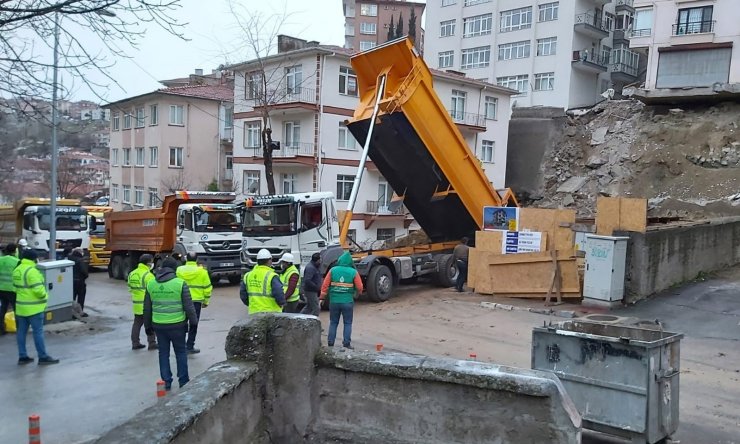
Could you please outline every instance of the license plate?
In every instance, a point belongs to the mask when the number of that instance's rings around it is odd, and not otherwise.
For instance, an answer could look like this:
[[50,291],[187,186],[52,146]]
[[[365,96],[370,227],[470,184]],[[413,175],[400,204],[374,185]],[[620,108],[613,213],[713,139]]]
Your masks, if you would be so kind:
[[221,263],[220,266],[223,267],[233,267],[234,265],[234,263]]

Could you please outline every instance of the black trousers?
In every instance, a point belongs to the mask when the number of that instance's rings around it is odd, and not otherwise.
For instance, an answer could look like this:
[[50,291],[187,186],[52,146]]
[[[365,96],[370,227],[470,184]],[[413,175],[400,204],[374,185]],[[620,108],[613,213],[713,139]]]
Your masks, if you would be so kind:
[[[197,332],[197,325],[189,327],[187,334],[186,346],[188,350],[194,349]],[[202,307],[202,302],[197,302],[193,302],[195,309],[197,317],[199,321]]]
[[83,311],[84,309],[85,300],[86,294],[86,282],[83,280],[73,280],[73,300],[77,302],[80,306]]
[[14,292],[4,291],[0,291],[0,332],[3,333],[5,332],[5,325],[4,321],[5,315],[8,311],[9,307],[15,310],[15,303],[16,295]]
[[[141,329],[144,325],[144,318],[143,314],[141,315],[134,315],[134,321],[132,327],[131,335],[131,339],[132,345],[136,345],[140,344],[140,335]],[[145,334],[146,334],[149,346],[156,344],[156,339],[155,334],[153,329],[145,329]]]
[[457,260],[456,265],[458,270],[458,274],[456,280],[456,284],[455,286],[458,292],[463,292],[465,282],[467,281],[468,265],[467,261]]

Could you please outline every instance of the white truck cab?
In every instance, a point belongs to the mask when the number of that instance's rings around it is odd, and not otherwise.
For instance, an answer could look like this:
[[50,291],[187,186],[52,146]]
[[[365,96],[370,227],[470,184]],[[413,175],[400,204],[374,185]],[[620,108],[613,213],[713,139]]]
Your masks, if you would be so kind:
[[[87,255],[90,245],[90,238],[88,226],[88,217],[87,210],[79,206],[58,205],[56,209],[56,238],[57,242],[56,251],[61,252],[66,248],[82,248]],[[44,256],[49,254],[50,227],[52,220],[49,205],[33,205],[25,207],[23,214],[23,224],[21,237],[27,241],[29,247],[38,250]]]

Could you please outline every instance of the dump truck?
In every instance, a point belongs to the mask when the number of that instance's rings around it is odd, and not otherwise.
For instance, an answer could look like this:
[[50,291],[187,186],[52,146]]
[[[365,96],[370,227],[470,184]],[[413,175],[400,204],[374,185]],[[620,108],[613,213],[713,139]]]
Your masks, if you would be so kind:
[[198,259],[207,269],[214,283],[224,276],[232,283],[239,283],[241,276],[240,254],[242,241],[241,209],[234,202],[235,194],[226,192],[180,191],[164,197],[161,208],[108,212],[105,219],[106,247],[111,253],[111,260],[108,268],[109,276],[115,279],[125,279],[130,271],[136,266],[141,255],[146,253],[154,255],[156,264],[169,255],[178,253],[184,256],[190,252],[198,253]]
[[[28,247],[37,250],[41,258],[49,258],[50,225],[52,221],[50,213],[50,199],[44,198],[29,198],[16,201],[13,205],[0,206],[0,241],[4,244],[11,242],[17,243],[20,239],[26,239]],[[57,199],[56,204],[56,253],[60,255],[65,249],[82,248],[86,258],[89,253],[90,241],[87,210],[81,207],[79,199]]]
[[88,211],[90,231],[90,258],[89,265],[95,267],[108,267],[110,260],[110,251],[106,249],[105,228],[105,214],[111,211],[113,207],[92,205],[83,207]]
[[[332,229],[336,215],[327,210],[318,230],[327,246],[322,253],[322,265],[329,268],[348,246],[347,233],[368,156],[395,191],[391,206],[404,204],[431,240],[429,244],[377,251],[354,252],[356,266],[365,283],[367,299],[380,302],[389,299],[400,282],[421,277],[431,278],[438,285],[448,287],[454,284],[456,269],[451,252],[462,237],[474,238],[474,232],[483,228],[483,206],[519,206],[511,189],[495,190],[434,89],[432,74],[409,39],[390,42],[354,56],[350,60],[359,80],[360,102],[347,126],[363,148],[347,211],[342,222],[339,239],[334,241]],[[297,239],[290,240],[276,236],[251,236],[245,232],[245,245],[258,251],[260,245],[270,248],[280,241],[305,263],[313,246]],[[333,208],[333,196],[321,197],[323,208]],[[296,196],[294,214],[302,214],[303,202]],[[270,196],[256,202],[271,205]],[[252,206],[252,212],[261,210],[258,204]]]

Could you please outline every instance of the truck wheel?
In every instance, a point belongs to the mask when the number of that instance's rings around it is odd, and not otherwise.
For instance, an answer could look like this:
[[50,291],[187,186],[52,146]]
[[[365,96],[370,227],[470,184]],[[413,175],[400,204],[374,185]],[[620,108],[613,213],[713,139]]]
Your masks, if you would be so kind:
[[133,258],[130,256],[128,256],[122,260],[122,273],[121,279],[127,279],[129,274],[133,269]]
[[228,277],[228,282],[232,285],[236,285],[241,283],[241,276],[233,275],[229,276]]
[[114,255],[111,259],[109,267],[109,274],[113,279],[122,280],[123,278],[123,260],[124,258],[120,255]]
[[388,266],[384,265],[377,265],[371,269],[366,281],[367,283],[367,294],[369,299],[374,302],[383,302],[388,300],[392,295],[394,288],[393,276]]
[[455,265],[454,257],[450,254],[444,254],[436,256],[435,260],[437,264],[438,270],[433,279],[437,286],[450,288],[454,286],[457,275],[457,269]]

